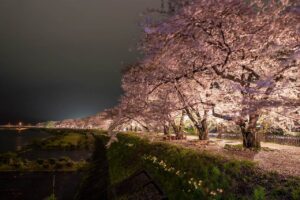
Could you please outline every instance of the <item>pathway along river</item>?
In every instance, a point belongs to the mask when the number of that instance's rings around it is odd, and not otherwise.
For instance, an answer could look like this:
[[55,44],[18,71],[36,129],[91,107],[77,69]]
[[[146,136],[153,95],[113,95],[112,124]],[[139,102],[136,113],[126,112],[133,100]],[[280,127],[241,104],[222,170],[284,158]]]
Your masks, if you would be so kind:
[[[30,172],[2,171],[0,174],[0,199],[10,200],[11,199],[22,199],[39,200],[44,199],[52,194],[53,189],[57,199],[73,199],[74,195],[76,192],[81,181],[81,172],[76,171],[72,172]],[[52,136],[51,133],[44,130],[36,129],[30,129],[22,131],[0,129],[0,153],[13,152],[19,151],[23,148],[35,141],[47,138]],[[31,160],[54,158],[68,157],[74,160],[88,159],[91,155],[91,151],[85,150],[34,150],[29,152],[19,154],[24,158]],[[54,189],[53,186],[54,181],[55,183]]]

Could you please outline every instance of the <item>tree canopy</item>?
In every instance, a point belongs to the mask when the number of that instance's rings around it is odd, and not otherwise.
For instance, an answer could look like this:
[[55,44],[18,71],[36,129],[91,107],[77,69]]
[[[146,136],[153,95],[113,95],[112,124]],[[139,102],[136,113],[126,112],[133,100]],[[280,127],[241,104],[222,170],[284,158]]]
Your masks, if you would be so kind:
[[208,130],[207,119],[220,119],[233,122],[240,127],[245,147],[260,147],[259,138],[257,134],[257,127],[260,120],[264,118],[272,119],[277,126],[287,130],[300,120],[300,6],[298,1],[283,0],[279,1],[272,0],[267,1],[261,0],[246,1],[240,0],[195,0],[177,10],[170,16],[158,22],[145,24],[144,29],[145,34],[141,42],[140,49],[145,55],[144,59],[135,65],[128,68],[124,74],[122,84],[124,95],[121,99],[119,107],[120,114],[116,121],[121,121],[125,118],[138,121],[145,129],[166,130],[171,126],[179,135],[182,118],[188,117],[199,134],[199,139],[207,139]]

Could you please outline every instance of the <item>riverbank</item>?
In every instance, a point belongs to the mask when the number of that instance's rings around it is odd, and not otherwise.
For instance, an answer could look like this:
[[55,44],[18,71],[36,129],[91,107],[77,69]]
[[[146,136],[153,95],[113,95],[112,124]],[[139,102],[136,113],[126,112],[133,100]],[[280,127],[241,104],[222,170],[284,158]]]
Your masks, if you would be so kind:
[[[6,129],[1,132],[3,146],[0,156],[0,199],[44,199],[48,196],[52,195],[59,199],[73,199],[76,192],[79,186],[84,172],[89,165],[89,159],[93,150],[94,141],[92,136],[89,131],[77,130],[43,129],[28,129],[20,132],[11,129],[7,130]],[[32,192],[33,187],[38,192]]]
[[[92,150],[93,144],[93,139],[92,135],[84,131],[48,130],[47,134],[44,133],[45,130],[40,130],[45,136],[44,138],[32,139],[30,143],[22,146],[19,150],[0,153],[0,171],[75,171],[83,169],[87,163],[86,161],[89,157]],[[19,137],[18,133],[15,137]],[[24,137],[25,132],[21,137]]]

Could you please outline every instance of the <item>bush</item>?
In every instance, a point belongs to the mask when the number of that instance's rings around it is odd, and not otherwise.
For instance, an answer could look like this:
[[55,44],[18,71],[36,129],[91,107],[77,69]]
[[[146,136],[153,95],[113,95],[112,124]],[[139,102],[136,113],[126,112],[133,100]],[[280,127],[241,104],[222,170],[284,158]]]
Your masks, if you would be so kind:
[[48,161],[50,165],[54,165],[56,163],[56,159],[54,158],[49,158]]
[[43,165],[44,164],[44,160],[40,159],[39,158],[36,162],[40,165]]
[[46,163],[44,164],[43,165],[44,170],[45,169],[49,169],[50,167],[50,165]]
[[75,164],[71,161],[70,161],[66,163],[66,166],[69,167],[73,167],[74,165]]
[[195,135],[197,134],[193,126],[187,126],[189,127],[185,127],[184,129],[188,134]]
[[299,200],[300,198],[300,188],[296,189],[295,188],[292,192],[292,196],[293,200]]
[[284,135],[284,130],[280,128],[272,128],[274,127],[270,128],[269,133],[270,134],[282,136]]
[[14,165],[12,166],[18,169],[22,167],[23,165],[23,163],[19,162],[15,162],[11,165]]
[[55,164],[55,169],[62,169],[64,165],[62,164],[64,163],[59,162]]
[[66,162],[72,160],[68,157],[64,156],[62,157],[61,158],[60,156],[59,161],[64,162]]
[[259,186],[260,187],[255,188],[253,196],[253,200],[263,200],[267,199],[265,197],[265,189],[263,187]]
[[55,195],[56,194],[51,194],[50,196],[45,199],[48,200],[56,200],[57,199]]
[[0,162],[6,164],[8,164],[13,160],[17,158],[17,154],[13,152],[8,152],[0,154]]

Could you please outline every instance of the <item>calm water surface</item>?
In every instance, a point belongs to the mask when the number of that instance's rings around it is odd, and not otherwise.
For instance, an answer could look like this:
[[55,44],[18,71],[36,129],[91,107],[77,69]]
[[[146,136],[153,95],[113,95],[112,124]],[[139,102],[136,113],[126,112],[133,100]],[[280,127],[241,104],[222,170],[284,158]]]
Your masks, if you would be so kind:
[[21,131],[5,129],[0,129],[0,153],[4,153],[4,152],[20,150],[23,147],[27,145],[32,143],[35,140],[37,140],[45,138],[50,136],[50,134],[45,131],[32,129],[25,130]]
[[[54,188],[55,195],[59,199],[73,199],[81,181],[82,174],[79,172],[0,172],[0,199],[11,200],[25,200],[23,199],[38,200],[43,199],[51,194]],[[0,153],[19,150],[23,147],[30,144],[35,140],[44,139],[51,136],[51,134],[43,130],[35,129],[30,129],[22,131],[0,129]],[[24,158],[31,160],[53,158],[57,158],[65,156],[69,157],[73,160],[80,160],[89,158],[92,152],[85,150],[72,150],[68,151],[56,150],[34,150],[19,154]],[[55,185],[53,189],[53,182],[55,182]]]

